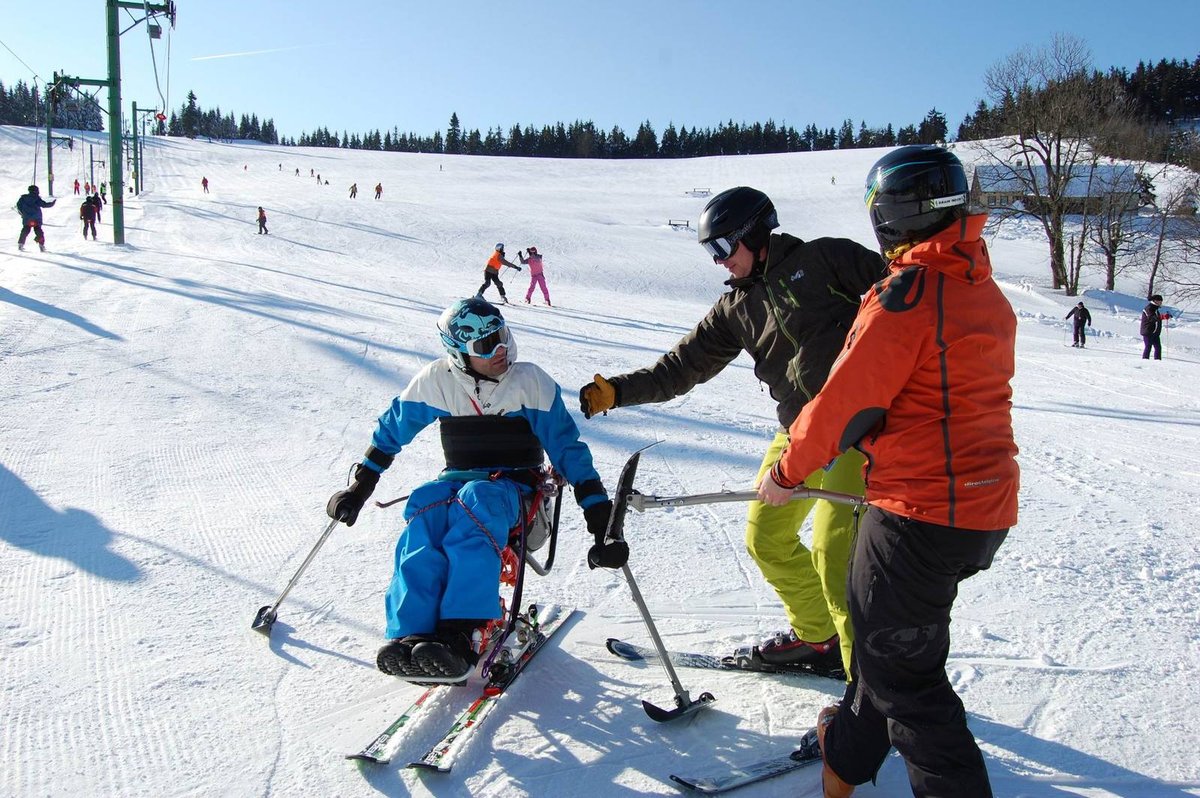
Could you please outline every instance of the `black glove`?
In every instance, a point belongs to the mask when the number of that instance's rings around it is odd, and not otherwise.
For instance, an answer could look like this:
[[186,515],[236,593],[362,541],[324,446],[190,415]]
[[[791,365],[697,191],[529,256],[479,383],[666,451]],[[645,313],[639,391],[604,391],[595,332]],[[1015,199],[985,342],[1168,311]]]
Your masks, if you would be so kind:
[[372,493],[380,477],[378,472],[359,464],[355,467],[354,476],[354,481],[348,489],[337,492],[329,500],[326,508],[328,516],[333,519],[342,521],[348,526],[353,526],[362,508]]
[[613,511],[613,503],[608,499],[583,510],[588,532],[594,536],[595,544],[588,550],[588,564],[591,569],[598,567],[617,569],[622,567],[627,563],[629,552],[628,544],[624,540],[605,541],[608,524]]

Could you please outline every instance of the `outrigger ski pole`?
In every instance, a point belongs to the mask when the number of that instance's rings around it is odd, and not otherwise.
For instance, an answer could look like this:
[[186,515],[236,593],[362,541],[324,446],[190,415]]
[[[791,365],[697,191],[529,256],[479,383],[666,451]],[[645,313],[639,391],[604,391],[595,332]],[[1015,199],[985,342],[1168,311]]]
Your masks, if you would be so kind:
[[[622,566],[622,572],[629,586],[635,603],[646,625],[662,664],[671,682],[675,695],[675,708],[670,710],[663,709],[646,700],[642,701],[643,708],[651,719],[658,722],[667,722],[693,713],[715,702],[715,696],[706,691],[693,701],[688,692],[681,684],[628,564]],[[633,454],[623,468],[618,482],[617,497],[606,534],[606,540],[613,541],[623,540],[623,528],[628,500],[634,493],[632,485],[641,454],[648,447],[644,447]]]
[[[342,516],[329,523],[310,552],[274,603],[260,608],[256,615],[251,628],[269,637],[271,632],[272,626],[276,619],[278,608],[302,575],[339,521],[344,521]],[[409,494],[386,502],[376,501],[375,505],[382,508],[391,506],[409,498]]]
[[271,632],[272,626],[276,619],[278,607],[289,593],[313,559],[340,519],[333,519],[325,529],[315,545],[274,603],[260,608],[256,615],[251,628],[269,637]]
[[[641,494],[632,487],[641,454],[648,446],[635,452],[623,467],[618,483],[617,496],[606,536],[607,540],[622,540],[625,516],[629,507],[641,512],[650,509],[668,509],[676,507],[704,504],[753,501],[759,499],[756,491],[725,491],[713,493],[668,497]],[[643,708],[653,720],[663,722],[687,715],[712,703],[717,699],[709,692],[702,693],[696,701],[692,701],[680,682],[629,567],[625,565],[622,570],[657,651],[659,660],[666,671],[675,691],[676,709],[665,710],[643,700]],[[860,507],[865,504],[865,497],[820,489],[801,487],[793,491],[792,500],[817,499]]]

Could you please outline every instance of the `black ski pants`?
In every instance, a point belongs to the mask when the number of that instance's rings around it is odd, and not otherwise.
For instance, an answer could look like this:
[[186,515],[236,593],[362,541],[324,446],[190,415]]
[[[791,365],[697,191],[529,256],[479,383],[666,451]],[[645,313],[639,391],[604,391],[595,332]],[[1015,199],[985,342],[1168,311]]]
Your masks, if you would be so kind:
[[1154,360],[1161,360],[1161,354],[1162,350],[1161,343],[1161,333],[1155,333],[1151,334],[1143,334],[1144,347],[1142,359],[1150,359],[1152,351]]
[[871,507],[860,526],[848,576],[849,608],[855,634],[851,665],[853,681],[849,683],[840,710],[825,734],[826,763],[846,782],[858,785],[872,780],[893,746],[904,757],[913,794],[919,798],[990,798],[992,793],[983,758],[967,723],[964,708],[945,674],[952,606],[959,582],[988,567],[1009,530],[973,531],[924,523]]
[[44,245],[45,240],[41,223],[36,221],[31,220],[23,223],[21,232],[18,241],[19,245],[24,245],[31,231],[33,232],[35,241],[40,245]]
[[506,294],[504,286],[500,279],[498,271],[493,271],[489,269],[485,268],[483,274],[484,280],[476,294],[481,297],[490,284],[494,283],[499,291],[502,300],[506,298]]
[[1073,343],[1077,346],[1084,346],[1086,342],[1086,338],[1085,325],[1077,322],[1074,326],[1074,338]]

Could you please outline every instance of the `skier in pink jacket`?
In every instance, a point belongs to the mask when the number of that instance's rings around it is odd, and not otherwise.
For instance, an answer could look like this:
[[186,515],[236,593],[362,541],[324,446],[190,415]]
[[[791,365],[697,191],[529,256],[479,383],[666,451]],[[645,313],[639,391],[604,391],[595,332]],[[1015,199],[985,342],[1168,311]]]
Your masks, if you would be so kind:
[[529,305],[535,286],[540,287],[546,305],[551,306],[550,296],[544,278],[542,257],[535,246],[531,246],[526,249],[527,256],[518,251],[519,260],[523,265],[528,263],[530,274],[530,284],[524,301]]

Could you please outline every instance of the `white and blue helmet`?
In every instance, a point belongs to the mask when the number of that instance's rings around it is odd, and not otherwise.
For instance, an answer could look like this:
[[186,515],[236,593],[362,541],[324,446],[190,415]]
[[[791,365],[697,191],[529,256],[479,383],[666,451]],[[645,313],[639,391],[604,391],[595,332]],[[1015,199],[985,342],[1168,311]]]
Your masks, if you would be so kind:
[[489,359],[496,355],[501,346],[505,347],[509,363],[516,360],[516,347],[505,321],[499,310],[481,297],[476,296],[457,301],[443,312],[437,324],[441,340],[454,365],[465,372],[469,367],[468,355]]

